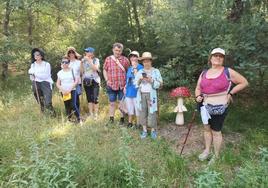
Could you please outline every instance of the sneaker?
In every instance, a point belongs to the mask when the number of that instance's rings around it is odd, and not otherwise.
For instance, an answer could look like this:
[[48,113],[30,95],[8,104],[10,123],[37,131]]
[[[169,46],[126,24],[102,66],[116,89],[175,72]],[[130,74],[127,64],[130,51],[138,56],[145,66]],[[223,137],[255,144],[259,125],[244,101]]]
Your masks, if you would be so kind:
[[209,152],[203,151],[203,153],[201,153],[198,157],[200,161],[202,161],[206,160],[209,156]]
[[215,163],[217,159],[217,158],[214,154],[209,161],[208,164],[209,166],[215,164]]
[[156,131],[152,131],[151,133],[151,137],[152,139],[156,139],[157,137],[157,132]]
[[124,117],[121,117],[120,120],[119,125],[124,125]]
[[127,127],[130,128],[134,127],[133,126],[133,124],[132,123],[128,123]]
[[147,132],[143,131],[141,135],[140,134],[141,139],[143,139],[147,137]]

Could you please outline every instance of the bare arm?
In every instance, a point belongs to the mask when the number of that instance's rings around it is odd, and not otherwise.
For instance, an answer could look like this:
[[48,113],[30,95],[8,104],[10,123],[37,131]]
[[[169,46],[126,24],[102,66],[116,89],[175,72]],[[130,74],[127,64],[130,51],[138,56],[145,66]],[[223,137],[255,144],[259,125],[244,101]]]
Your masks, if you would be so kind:
[[245,77],[244,77],[239,73],[235,71],[234,70],[229,68],[230,75],[231,81],[235,84],[237,85],[230,91],[231,94],[235,94],[242,90],[248,86],[248,82]]
[[201,75],[200,75],[198,80],[197,83],[195,90],[195,97],[197,102],[201,102],[203,100],[203,96],[200,95],[202,94],[201,91],[200,85],[202,77],[202,72]]

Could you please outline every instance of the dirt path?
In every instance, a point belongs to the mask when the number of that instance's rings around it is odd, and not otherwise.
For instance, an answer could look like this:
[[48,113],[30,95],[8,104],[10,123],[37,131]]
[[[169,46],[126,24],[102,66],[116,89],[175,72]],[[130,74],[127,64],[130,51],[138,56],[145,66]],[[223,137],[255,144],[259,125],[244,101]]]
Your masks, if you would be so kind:
[[[188,131],[188,129],[186,125],[182,126],[180,126],[173,124],[168,124],[159,129],[159,135],[164,138],[165,138],[167,142],[169,142],[174,150],[175,150],[179,155],[181,150],[183,143]],[[192,129],[191,130],[186,144],[183,153],[183,155],[191,155],[197,152],[198,153],[202,151],[204,147],[203,142],[203,132],[202,125],[193,125]],[[242,137],[239,133],[231,132],[233,133],[224,134],[224,144],[230,143],[237,144],[241,141]]]

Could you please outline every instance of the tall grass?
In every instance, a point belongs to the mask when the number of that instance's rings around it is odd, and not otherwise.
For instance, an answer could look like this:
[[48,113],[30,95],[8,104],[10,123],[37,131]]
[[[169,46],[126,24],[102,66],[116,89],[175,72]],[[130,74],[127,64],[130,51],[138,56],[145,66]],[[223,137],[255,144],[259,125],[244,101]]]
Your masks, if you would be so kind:
[[[267,164],[268,133],[266,127],[268,125],[266,104],[254,101],[249,107],[239,100],[230,109],[224,129],[224,135],[233,132],[240,133],[242,140],[238,143],[231,143],[226,145],[219,160],[212,167],[207,168],[206,162],[197,162],[195,151],[188,157],[180,157],[162,137],[156,140],[146,139],[142,141],[139,137],[139,131],[116,127],[108,127],[104,126],[107,120],[108,108],[106,95],[101,91],[100,117],[97,121],[87,120],[83,126],[77,126],[67,123],[65,118],[63,104],[56,91],[53,97],[53,103],[57,113],[57,118],[50,118],[41,114],[38,106],[32,95],[28,78],[18,77],[9,81],[1,92],[0,103],[0,186],[5,187],[138,187],[235,187],[266,186],[268,173],[266,168]],[[172,110],[177,102],[170,99],[160,98],[160,123],[162,128],[174,121],[175,115]],[[188,122],[195,105],[191,99],[185,102],[189,112],[185,115]],[[86,113],[85,97],[82,102],[82,113]],[[167,96],[164,92],[161,96]]]

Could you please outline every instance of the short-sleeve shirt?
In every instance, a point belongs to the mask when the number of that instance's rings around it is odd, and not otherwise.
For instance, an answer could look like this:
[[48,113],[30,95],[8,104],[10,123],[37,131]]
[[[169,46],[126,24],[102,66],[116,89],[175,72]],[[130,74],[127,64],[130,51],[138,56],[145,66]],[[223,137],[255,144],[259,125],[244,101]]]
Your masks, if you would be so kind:
[[73,69],[75,77],[76,77],[80,78],[78,79],[78,84],[81,84],[81,79],[80,79],[81,72],[80,71],[81,61],[80,60],[76,60],[74,61],[70,61],[69,67],[72,69]]
[[[86,78],[90,79],[94,79],[97,83],[100,83],[100,77],[97,71],[94,71],[91,65],[91,64],[88,63],[86,59],[83,59],[82,62],[83,62],[84,72],[83,79]],[[93,60],[93,64],[99,67],[100,65],[99,59],[98,58],[94,58]]]
[[129,66],[129,62],[127,58],[123,56],[120,56],[118,59],[122,66],[124,67],[125,71],[123,71],[116,63],[115,58],[113,55],[106,58],[104,64],[104,69],[107,73],[107,85],[113,90],[121,90],[125,87],[126,83],[126,71],[127,71]]
[[[61,70],[57,73],[57,76],[61,83],[61,88],[62,86],[63,90],[68,91],[71,89],[74,83],[74,79],[71,68],[69,71],[65,71]],[[74,88],[73,90],[75,90]]]

